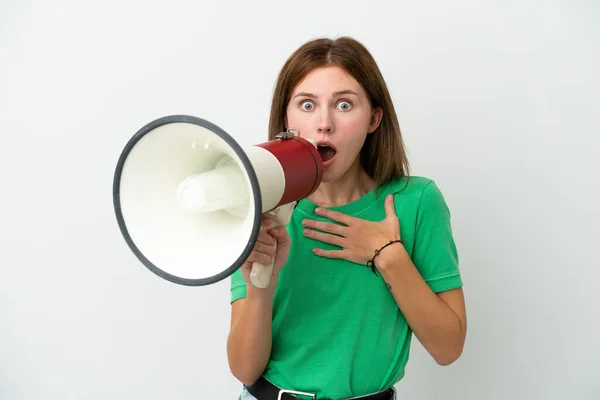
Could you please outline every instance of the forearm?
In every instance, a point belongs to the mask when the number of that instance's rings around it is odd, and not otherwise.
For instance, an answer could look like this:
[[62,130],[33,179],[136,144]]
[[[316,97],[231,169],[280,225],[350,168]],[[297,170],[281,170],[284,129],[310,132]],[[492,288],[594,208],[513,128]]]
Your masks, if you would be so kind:
[[439,365],[447,365],[456,360],[462,352],[465,338],[465,329],[456,313],[430,289],[419,273],[402,245],[395,245],[387,247],[376,259],[376,265],[386,283],[390,286],[390,290],[405,318],[418,339]]
[[273,294],[265,291],[253,292],[249,290],[242,307],[239,317],[233,324],[227,343],[227,348],[229,365],[233,375],[244,384],[248,385],[253,383],[262,375],[270,357],[272,342],[272,314]]

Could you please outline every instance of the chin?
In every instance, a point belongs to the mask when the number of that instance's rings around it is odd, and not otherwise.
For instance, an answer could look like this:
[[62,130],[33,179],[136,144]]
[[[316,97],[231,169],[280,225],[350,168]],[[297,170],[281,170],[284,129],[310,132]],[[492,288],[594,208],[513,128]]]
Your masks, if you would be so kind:
[[332,166],[331,168],[325,169],[323,174],[322,181],[324,183],[332,183],[337,181],[344,175],[344,171],[341,171]]
[[352,171],[359,168],[359,164],[358,159],[348,165],[347,163],[344,163],[344,158],[340,158],[334,157],[329,164],[326,161],[322,181],[324,183],[332,183],[337,181],[343,178],[348,173],[352,174],[351,170]]
[[331,183],[332,183],[338,180],[338,178],[328,176],[327,174],[324,174],[322,179],[321,183],[326,183],[324,184]]

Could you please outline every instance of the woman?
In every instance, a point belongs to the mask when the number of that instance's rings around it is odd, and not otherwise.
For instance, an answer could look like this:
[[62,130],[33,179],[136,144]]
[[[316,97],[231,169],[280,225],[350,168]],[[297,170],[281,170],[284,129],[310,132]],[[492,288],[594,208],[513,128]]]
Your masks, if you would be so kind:
[[[288,227],[269,229],[270,220],[264,220],[265,229],[245,265],[232,276],[231,292],[232,316],[227,348],[230,368],[234,376],[244,384],[241,399],[276,400],[281,390],[314,394],[320,398],[343,399],[364,396],[360,399],[395,399],[394,385],[403,377],[413,333],[439,365],[448,365],[462,354],[466,331],[466,314],[457,254],[451,230],[449,210],[440,191],[432,180],[421,177],[409,177],[408,164],[395,111],[384,80],[372,56],[363,45],[351,38],[334,39],[317,39],[304,44],[285,63],[277,81],[270,117],[269,140],[289,128],[298,129],[302,137],[316,139],[326,168],[321,185],[313,194],[299,202]],[[252,262],[268,263],[272,256],[275,260],[272,284],[268,289],[258,289],[247,283]],[[293,398],[285,392],[282,399]]]

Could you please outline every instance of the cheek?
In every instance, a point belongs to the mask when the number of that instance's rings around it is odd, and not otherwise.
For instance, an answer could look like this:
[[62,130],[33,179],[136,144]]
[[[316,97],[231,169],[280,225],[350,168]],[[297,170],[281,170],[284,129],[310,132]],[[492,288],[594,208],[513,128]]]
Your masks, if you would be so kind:
[[354,118],[339,119],[336,124],[336,131],[339,141],[338,141],[340,148],[344,148],[346,154],[353,154],[359,152],[363,145],[367,135],[369,124],[369,120],[365,121],[365,118]]
[[308,134],[314,130],[314,121],[313,113],[307,113],[297,112],[292,110],[287,112],[286,117],[288,124],[287,128],[294,128],[300,130],[301,134],[304,133]]
[[361,115],[355,115],[353,116],[350,115],[346,116],[342,116],[336,120],[335,124],[336,128],[336,132],[340,133],[340,135],[353,141],[357,140],[357,138],[360,143],[360,138],[366,136],[369,126],[369,120]]

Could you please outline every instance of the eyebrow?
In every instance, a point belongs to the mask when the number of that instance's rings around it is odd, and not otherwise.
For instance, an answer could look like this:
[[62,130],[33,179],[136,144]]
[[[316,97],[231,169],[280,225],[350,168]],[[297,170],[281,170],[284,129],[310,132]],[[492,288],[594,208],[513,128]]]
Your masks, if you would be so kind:
[[[354,91],[350,90],[343,90],[333,93],[333,95],[336,96],[347,94],[351,94],[357,96],[359,96]],[[294,96],[294,98],[299,97],[304,97],[314,98],[318,97],[311,93],[305,92],[300,92]]]

